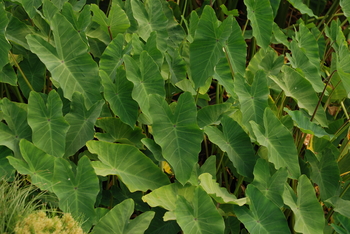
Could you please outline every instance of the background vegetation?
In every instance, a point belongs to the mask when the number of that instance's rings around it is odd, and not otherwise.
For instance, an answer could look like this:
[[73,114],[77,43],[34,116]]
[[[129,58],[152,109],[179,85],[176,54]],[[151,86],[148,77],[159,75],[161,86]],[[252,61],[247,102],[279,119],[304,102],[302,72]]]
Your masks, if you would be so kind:
[[[85,232],[98,233],[309,233],[350,233],[350,198],[349,105],[350,100],[349,1],[253,0],[236,1],[212,0],[181,0],[176,1],[148,0],[105,1],[9,0],[0,2],[0,119],[0,176],[5,178],[2,187],[12,183],[18,188],[31,183],[47,195],[40,198],[48,208],[71,214],[77,220],[84,220],[82,227]],[[13,180],[15,175],[21,176],[22,185]],[[25,223],[24,217],[15,221]],[[7,228],[1,220],[3,231]]]

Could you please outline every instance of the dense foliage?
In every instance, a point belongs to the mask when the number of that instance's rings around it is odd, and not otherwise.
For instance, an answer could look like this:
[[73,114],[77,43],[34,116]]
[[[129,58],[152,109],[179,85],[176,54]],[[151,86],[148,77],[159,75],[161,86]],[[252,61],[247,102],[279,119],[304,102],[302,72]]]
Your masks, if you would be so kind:
[[248,233],[350,233],[350,163],[349,140],[350,72],[349,27],[350,3],[346,0],[323,1],[279,0],[210,1],[120,0],[101,1],[53,0],[7,0],[0,2],[0,119],[0,177],[5,176],[10,181],[16,173],[51,196],[46,203],[85,221],[82,226],[85,232],[98,233]]

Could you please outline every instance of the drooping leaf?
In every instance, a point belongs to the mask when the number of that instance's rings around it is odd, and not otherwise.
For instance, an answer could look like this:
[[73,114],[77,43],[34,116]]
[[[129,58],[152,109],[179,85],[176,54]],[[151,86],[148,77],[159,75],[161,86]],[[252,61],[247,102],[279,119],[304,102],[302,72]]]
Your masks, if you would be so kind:
[[[311,117],[317,106],[318,101],[318,97],[309,81],[302,76],[298,71],[288,66],[284,65],[282,68],[282,75],[276,76],[270,76],[284,91],[287,96],[291,97],[297,101],[300,108],[304,108]],[[321,106],[319,106],[316,112],[315,119],[322,126],[328,126],[326,116],[324,111],[323,111]]]
[[245,204],[246,203],[246,199],[245,198],[239,199],[237,199],[235,195],[229,193],[226,188],[220,187],[216,180],[212,179],[212,175],[208,173],[204,173],[199,176],[200,184],[200,185],[206,193],[210,196],[217,202],[221,204],[233,204],[241,206]]
[[112,142],[116,142],[120,143],[133,145],[139,148],[140,148],[144,147],[140,140],[146,136],[142,133],[142,128],[141,130],[138,126],[133,129],[129,126],[123,123],[120,119],[107,117],[108,118],[99,118],[96,123],[96,126],[104,130],[104,133],[97,132],[95,135],[99,140],[103,141]]
[[96,22],[100,25],[101,29],[110,36],[111,40],[116,37],[119,33],[123,33],[130,27],[130,23],[128,18],[126,14],[116,1],[114,1],[111,5],[111,9],[110,7],[108,18],[105,14],[96,4],[92,4],[91,6],[91,10],[93,14],[92,20]]
[[181,184],[185,184],[187,182],[191,175],[193,168],[197,161],[198,154],[200,151],[203,135],[197,124],[197,112],[194,100],[191,94],[185,91],[180,97],[174,111],[171,110],[165,100],[160,95],[150,95],[150,106],[152,107],[149,111],[153,122],[152,126],[153,130],[154,139],[157,144],[161,146],[164,157],[174,169],[177,178]]
[[138,106],[137,102],[133,99],[131,95],[133,88],[133,84],[126,78],[126,74],[125,70],[121,67],[117,68],[117,73],[115,77],[115,83],[113,83],[109,76],[104,71],[100,71],[100,75],[104,89],[104,95],[106,99],[109,103],[110,107],[115,114],[125,123],[129,125],[129,126],[133,128],[137,119],[138,111]]
[[46,96],[42,97],[39,93],[31,92],[29,97],[28,104],[28,123],[31,128],[33,132],[32,136],[34,145],[51,155],[58,157],[62,157],[65,152],[66,142],[66,136],[69,126],[69,125],[65,120],[62,113],[62,109],[63,105],[61,100],[59,96],[55,90],[52,90],[46,98]]
[[20,173],[25,175],[29,175],[33,184],[43,190],[47,190],[51,192],[53,191],[53,185],[54,185],[53,181],[55,157],[47,154],[43,151],[35,146],[30,142],[24,139],[20,140],[20,149],[24,160],[12,157],[8,157],[10,164]]
[[253,36],[257,39],[257,44],[263,48],[266,49],[270,43],[271,39],[273,23],[273,11],[269,0],[244,0],[244,2],[247,7],[248,18],[251,22],[253,32]]
[[316,156],[311,151],[307,150],[305,155],[310,164],[312,169],[311,172],[311,177],[312,181],[318,185],[320,193],[321,198],[323,201],[336,195],[340,185],[339,183],[340,179],[339,175],[340,175],[338,164],[335,159],[332,153],[328,151],[324,151],[319,153],[320,160],[316,158]]
[[29,35],[26,37],[31,51],[37,55],[51,73],[53,79],[58,82],[64,92],[64,96],[71,101],[74,92],[78,92],[82,93],[85,99],[85,105],[89,108],[97,101],[101,99],[100,92],[100,79],[98,75],[98,70],[97,65],[89,54],[87,44],[82,40],[80,35],[68,21],[65,17],[58,13],[53,18],[51,26],[55,41],[55,47],[37,35]]
[[316,197],[314,188],[309,180],[306,175],[301,175],[298,181],[297,194],[295,194],[291,187],[286,185],[283,197],[284,203],[290,207],[293,211],[295,218],[294,231],[301,233],[311,234],[318,233],[323,233],[323,229],[325,224],[324,218],[324,214],[321,206]]
[[294,8],[298,9],[302,14],[306,14],[310,16],[311,17],[316,17],[312,11],[308,6],[303,3],[303,1],[295,0],[288,0],[288,2],[290,2],[292,4]]
[[124,55],[124,59],[126,68],[126,75],[127,79],[134,83],[132,94],[132,98],[137,101],[143,113],[148,114],[148,110],[150,107],[149,94],[157,94],[163,97],[165,96],[164,84],[164,80],[161,75],[159,69],[157,65],[149,54],[145,51],[142,51],[140,58],[140,65],[137,65],[136,61],[128,55]]
[[256,123],[252,121],[250,122],[259,143],[267,148],[268,152],[268,160],[274,164],[276,169],[278,169],[282,167],[286,167],[288,171],[290,177],[295,179],[300,176],[300,169],[298,159],[298,154],[294,142],[293,137],[290,132],[278,119],[274,114],[270,108],[266,108],[264,112],[263,126],[261,126]]
[[56,158],[55,162],[53,182],[54,186],[53,189],[59,200],[59,206],[62,211],[67,213],[70,212],[75,219],[82,218],[87,221],[83,225],[83,227],[86,231],[90,229],[95,217],[95,213],[94,206],[99,189],[99,181],[88,157],[84,156],[79,160],[77,167],[70,163],[65,159],[61,158]]
[[5,28],[6,28],[9,21],[7,17],[7,15],[2,2],[1,4],[0,2],[0,45],[1,43],[0,52],[0,69],[4,66],[9,62],[8,55],[9,51],[11,47],[7,40],[6,41],[5,32]]
[[196,29],[193,43],[190,44],[190,67],[192,79],[195,85],[195,89],[196,89],[204,85],[208,78],[214,74],[214,68],[223,54],[222,48],[225,42],[231,34],[233,20],[231,15],[227,18],[221,24],[219,24],[214,11],[211,7],[207,6],[204,9]]
[[155,214],[153,211],[148,211],[143,213],[130,221],[130,218],[134,211],[134,201],[129,198],[115,206],[104,216],[100,220],[94,227],[92,233],[103,233],[107,232],[113,234],[143,234],[148,227],[151,221]]
[[212,142],[219,146],[222,151],[227,152],[227,154],[234,166],[240,174],[246,177],[253,178],[253,169],[257,158],[255,156],[249,137],[238,123],[231,118],[226,115],[222,117],[221,122],[223,129],[222,133],[219,129],[214,127],[210,126],[204,128],[205,132],[208,136],[211,142]]
[[285,111],[290,115],[294,122],[296,126],[298,126],[301,131],[305,133],[314,135],[320,138],[324,137],[326,139],[332,139],[333,135],[328,133],[321,127],[312,122],[310,122],[310,119],[301,111],[292,111],[286,108],[284,108],[284,112]]
[[66,145],[65,156],[70,156],[76,153],[79,149],[83,147],[87,141],[93,139],[95,131],[94,130],[94,125],[101,112],[104,101],[101,100],[95,103],[90,109],[86,109],[84,102],[84,97],[79,93],[74,93],[72,99],[71,106],[71,110],[65,117],[65,119],[68,123],[70,127],[69,128],[66,137]]
[[249,209],[245,206],[235,206],[234,211],[238,219],[243,223],[250,233],[291,233],[284,215],[278,207],[274,203],[264,196],[262,192],[253,185],[249,184],[245,192],[250,202]]
[[254,179],[252,183],[258,189],[269,199],[277,206],[281,208],[284,205],[282,197],[284,190],[284,185],[287,179],[288,174],[286,168],[280,168],[279,170],[272,174],[270,171],[269,163],[263,159],[259,158],[254,168]]
[[218,121],[223,113],[228,110],[228,108],[232,105],[229,103],[220,103],[222,104],[210,105],[205,107],[199,110],[197,115],[198,124],[200,128],[210,125]]
[[100,161],[92,162],[94,168],[96,172],[96,174],[104,176],[109,175],[117,175],[129,189],[132,193],[137,190],[146,191],[150,189],[153,190],[169,183],[167,176],[145,155],[136,148],[134,146],[118,144],[100,141],[90,141],[86,143],[90,152],[97,154]]
[[3,118],[7,124],[0,122],[0,132],[1,130],[0,139],[0,145],[5,145],[14,152],[15,157],[20,158],[21,154],[19,148],[19,143],[21,139],[31,140],[32,132],[27,122],[27,111],[25,106],[21,106],[15,103],[10,101],[6,98],[3,98],[1,108],[3,114]]
[[182,196],[178,196],[176,203],[176,207],[175,212],[176,220],[183,231],[190,234],[195,233],[207,233],[218,234],[224,232],[224,221],[215,206],[208,194],[200,187],[197,187],[194,192],[194,196],[192,201],[190,202]]

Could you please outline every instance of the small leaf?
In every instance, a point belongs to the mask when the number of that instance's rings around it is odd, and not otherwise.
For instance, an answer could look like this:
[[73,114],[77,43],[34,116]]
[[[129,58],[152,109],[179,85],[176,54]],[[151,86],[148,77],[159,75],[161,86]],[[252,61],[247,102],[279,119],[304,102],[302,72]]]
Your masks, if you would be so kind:
[[1,1],[0,6],[0,45],[1,43],[0,52],[0,69],[4,66],[9,62],[8,55],[10,48],[11,50],[11,46],[8,42],[5,36],[5,30],[8,24],[9,20],[8,20],[6,12],[4,8],[4,5]]
[[137,190],[146,191],[150,189],[153,190],[169,183],[167,176],[145,155],[136,148],[132,146],[99,141],[90,141],[86,143],[90,152],[97,154],[100,161],[92,162],[94,169],[95,167],[96,174],[104,176],[109,175],[118,175],[123,182],[129,189],[132,193]]
[[310,16],[311,17],[318,17],[315,15],[314,14],[310,8],[301,1],[297,0],[288,0],[288,2],[290,2],[294,8],[298,9],[302,14],[306,14]]
[[115,206],[104,216],[100,220],[94,227],[92,233],[105,233],[107,232],[113,234],[143,234],[148,227],[155,214],[153,211],[148,211],[139,215],[135,219],[129,220],[134,211],[134,201],[129,198]]
[[221,10],[222,8],[223,13],[227,15],[231,15],[235,17],[238,16],[239,16],[238,10],[236,9],[230,10],[230,12],[224,4],[223,4],[221,5],[220,6]]
[[[31,92],[28,102],[28,123],[32,129],[33,133],[33,141],[34,145],[35,145],[49,154],[58,157],[62,157],[65,152],[65,140],[69,125],[65,120],[62,113],[62,109],[63,105],[61,100],[59,96],[55,90],[52,90],[45,101],[40,94],[35,92]],[[43,97],[46,99],[46,96]]]
[[219,104],[211,105],[204,107],[198,111],[197,118],[199,127],[202,128],[209,125],[213,124],[218,121],[223,113],[228,110],[231,105],[230,103],[223,103]]

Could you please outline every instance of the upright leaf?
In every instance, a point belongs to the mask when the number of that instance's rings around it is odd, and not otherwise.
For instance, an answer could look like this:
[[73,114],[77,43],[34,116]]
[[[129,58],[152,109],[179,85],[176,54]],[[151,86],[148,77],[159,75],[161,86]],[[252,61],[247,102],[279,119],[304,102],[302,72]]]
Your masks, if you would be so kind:
[[155,142],[161,146],[164,157],[174,169],[177,178],[181,184],[185,184],[190,177],[194,166],[197,162],[198,153],[200,152],[201,144],[203,139],[203,135],[197,124],[197,112],[194,100],[190,93],[186,92],[181,95],[176,106],[174,111],[171,110],[165,100],[160,95],[150,95],[150,106],[158,108],[150,108],[149,112],[153,122],[152,127]]
[[284,215],[278,207],[271,201],[267,198],[253,185],[249,184],[246,190],[246,195],[249,199],[250,203],[249,205],[249,209],[245,206],[235,206],[234,211],[238,219],[243,223],[250,233],[291,233]]
[[71,101],[74,92],[78,92],[82,93],[85,99],[85,105],[89,108],[97,101],[101,99],[100,92],[100,82],[97,65],[88,53],[88,47],[79,34],[63,15],[57,13],[53,18],[51,26],[55,41],[55,47],[37,35],[29,35],[26,37],[31,51],[37,55],[51,73],[53,79],[58,82],[64,92],[64,96]]
[[87,221],[83,225],[84,230],[89,230],[93,222],[94,222],[95,214],[94,206],[99,189],[99,180],[87,156],[83,156],[79,161],[77,166],[68,162],[68,161],[62,158],[57,158],[55,161],[54,175],[53,182],[54,186],[53,189],[59,200],[59,206],[62,211],[71,213],[75,219],[82,218]]
[[197,115],[198,124],[200,128],[204,128],[204,127],[212,124],[218,121],[224,112],[228,110],[231,105],[230,103],[220,103],[222,104],[210,105],[203,108],[198,111],[198,117]]
[[323,210],[315,195],[315,191],[313,186],[309,180],[306,175],[301,175],[298,181],[297,194],[289,187],[291,186],[286,185],[283,197],[285,204],[289,206],[293,211],[295,218],[294,231],[301,233],[310,234],[319,233],[323,233],[325,223]]
[[7,40],[6,39],[5,34],[5,30],[9,21],[7,17],[7,15],[2,2],[1,4],[0,2],[0,45],[1,43],[0,52],[0,68],[1,70],[3,66],[9,62],[8,55],[9,51],[11,47]]
[[104,176],[109,175],[118,175],[123,182],[129,189],[132,193],[137,190],[146,191],[150,189],[153,190],[169,183],[167,176],[146,156],[133,146],[99,141],[90,141],[86,143],[90,152],[98,155],[100,161],[92,162],[94,169],[95,167],[96,174]]
[[95,103],[90,109],[86,109],[84,102],[84,98],[81,93],[74,93],[72,99],[71,106],[71,110],[65,117],[65,119],[68,123],[70,127],[69,128],[66,137],[66,145],[65,156],[70,156],[74,154],[81,148],[85,145],[87,141],[93,139],[95,131],[94,130],[94,125],[101,112],[104,101],[100,100],[101,101]]
[[224,233],[224,221],[215,206],[208,194],[200,187],[197,187],[194,192],[194,196],[192,201],[190,202],[182,196],[178,196],[176,203],[176,207],[175,212],[176,220],[181,228],[186,233],[192,234],[197,233],[217,234]]
[[222,132],[216,128],[209,126],[204,129],[210,140],[212,142],[218,145],[222,151],[226,152],[233,165],[241,175],[251,178],[253,177],[253,170],[256,160],[255,154],[251,145],[249,137],[238,123],[231,118],[225,115],[222,119],[221,122],[223,128]]
[[247,7],[248,18],[251,22],[252,29],[253,31],[253,35],[256,39],[258,45],[265,49],[269,46],[271,39],[273,24],[273,11],[269,0],[244,0],[244,2]]
[[232,27],[232,16],[226,19],[220,24],[217,19],[214,10],[210,6],[206,6],[204,9],[200,19],[198,23],[194,37],[194,41],[190,45],[190,67],[192,79],[195,85],[195,89],[199,88],[200,86],[204,85],[207,79],[214,74],[214,68],[223,54],[222,48],[223,48],[225,42],[231,33]]
[[290,177],[295,179],[300,176],[300,169],[298,159],[298,154],[294,142],[293,137],[289,131],[277,118],[274,114],[270,108],[266,108],[264,112],[263,126],[261,126],[256,123],[252,121],[250,122],[252,126],[254,133],[257,137],[257,141],[268,149],[268,160],[274,164],[276,169],[283,167],[287,167],[288,172]]
[[34,145],[51,155],[58,157],[62,157],[65,152],[65,144],[66,136],[69,126],[69,125],[65,120],[62,113],[62,109],[63,105],[61,100],[59,96],[53,89],[46,98],[44,95],[45,101],[40,94],[35,92],[31,92],[29,97],[28,104],[28,125],[32,128],[33,134],[32,136]]
[[153,211],[148,211],[142,214],[131,220],[129,220],[134,211],[134,201],[129,198],[115,206],[104,216],[100,220],[94,227],[92,233],[105,233],[107,232],[113,234],[143,234],[148,227],[152,219],[155,215]]

